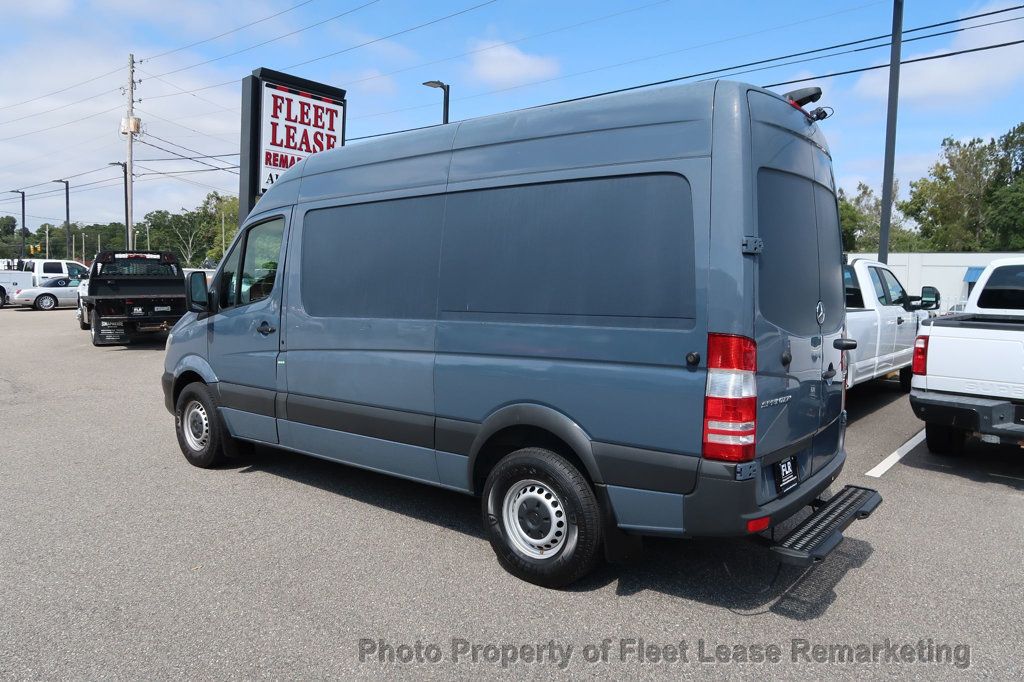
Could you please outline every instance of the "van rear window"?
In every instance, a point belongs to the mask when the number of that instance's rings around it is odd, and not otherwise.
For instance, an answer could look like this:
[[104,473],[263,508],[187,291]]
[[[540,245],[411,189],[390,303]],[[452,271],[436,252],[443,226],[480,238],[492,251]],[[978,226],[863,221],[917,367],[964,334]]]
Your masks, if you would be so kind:
[[[791,333],[809,336],[836,331],[843,322],[846,305],[843,282],[841,242],[835,198],[830,190],[802,176],[765,168],[758,171],[758,230],[765,248],[758,258],[758,300],[761,314],[767,320]],[[824,306],[825,319],[819,328],[817,317],[817,305],[820,300]]]
[[1024,266],[1017,266],[1004,266],[994,269],[979,296],[978,303],[978,308],[1024,310]]

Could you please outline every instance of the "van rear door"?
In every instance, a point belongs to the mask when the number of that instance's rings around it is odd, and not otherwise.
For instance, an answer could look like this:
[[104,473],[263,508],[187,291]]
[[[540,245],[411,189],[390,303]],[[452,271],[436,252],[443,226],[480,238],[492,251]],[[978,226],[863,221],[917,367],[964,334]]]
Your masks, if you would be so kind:
[[[767,93],[749,92],[757,217],[757,235],[763,242],[763,250],[756,258],[754,327],[758,353],[757,397],[757,456],[761,461],[765,485],[761,487],[762,502],[787,493],[834,457],[840,445],[843,371],[840,352],[832,343],[842,336],[845,307],[842,278],[841,241],[830,159],[815,126],[800,110]],[[794,476],[782,479],[791,468]]]

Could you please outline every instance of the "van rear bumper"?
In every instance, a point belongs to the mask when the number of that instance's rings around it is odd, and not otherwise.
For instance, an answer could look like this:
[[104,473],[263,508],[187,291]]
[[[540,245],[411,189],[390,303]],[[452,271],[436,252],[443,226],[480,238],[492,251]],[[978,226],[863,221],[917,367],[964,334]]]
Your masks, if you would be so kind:
[[684,497],[684,537],[714,536],[720,537],[749,535],[746,522],[768,516],[770,526],[776,526],[792,516],[811,503],[837,478],[846,461],[846,451],[841,445],[834,457],[825,465],[788,494],[761,505],[756,503],[760,477],[739,481],[735,480],[735,465],[704,461],[697,487],[693,493]]
[[846,460],[846,453],[841,439],[838,449],[828,462],[787,495],[762,504],[757,501],[762,478],[756,475],[745,480],[736,480],[737,465],[707,460],[701,460],[696,485],[688,495],[632,488],[608,484],[605,488],[618,526],[629,533],[676,537],[729,537],[749,535],[746,522],[768,516],[770,526],[776,526],[795,514],[814,500],[838,477]]

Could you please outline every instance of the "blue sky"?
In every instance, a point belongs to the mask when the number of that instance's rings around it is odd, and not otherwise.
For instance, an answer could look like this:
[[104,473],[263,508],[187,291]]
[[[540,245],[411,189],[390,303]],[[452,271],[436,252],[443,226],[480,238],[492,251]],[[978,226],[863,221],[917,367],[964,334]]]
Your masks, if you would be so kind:
[[[217,1],[213,0],[0,0],[6,31],[0,59],[0,154],[7,161],[0,170],[0,188],[19,188],[93,170],[72,180],[72,220],[119,220],[123,214],[117,169],[105,165],[124,158],[123,139],[117,135],[128,51],[141,58],[138,113],[144,124],[143,142],[184,151],[169,142],[211,155],[238,151],[240,79],[256,67],[267,66],[349,89],[349,137],[432,124],[441,118],[441,92],[421,86],[423,80],[440,79],[452,84],[452,120],[488,114],[884,34],[890,30],[891,2],[851,0],[822,3],[795,2],[583,1],[498,0],[478,7],[484,0],[417,2],[410,0],[313,0],[253,26],[169,54],[159,55],[297,6],[302,0]],[[1023,119],[1024,45],[903,67],[896,172],[904,190],[934,162],[942,138],[996,137]],[[832,147],[838,184],[852,190],[860,180],[879,186],[883,151],[887,70],[807,82],[824,88],[823,102],[837,111],[823,126]],[[221,170],[176,176],[142,175],[136,185],[136,217],[158,208],[194,207],[211,188],[237,193],[237,176]],[[1024,38],[1024,19],[905,44],[905,59]],[[734,76],[760,85],[886,62],[888,47]],[[904,27],[911,28],[1005,7],[1013,4],[907,0]],[[29,197],[29,227],[63,216],[63,195]],[[153,161],[136,172],[198,170],[194,163]],[[1024,16],[1023,9],[913,35]],[[157,148],[139,144],[137,159],[169,157]],[[0,195],[0,211],[18,211],[15,195]],[[386,36],[467,9],[465,13],[392,37]],[[43,98],[47,93],[116,70],[86,84]],[[292,66],[342,49],[346,52],[299,66]],[[229,81],[229,85],[182,93]],[[29,193],[51,190],[44,184]]]

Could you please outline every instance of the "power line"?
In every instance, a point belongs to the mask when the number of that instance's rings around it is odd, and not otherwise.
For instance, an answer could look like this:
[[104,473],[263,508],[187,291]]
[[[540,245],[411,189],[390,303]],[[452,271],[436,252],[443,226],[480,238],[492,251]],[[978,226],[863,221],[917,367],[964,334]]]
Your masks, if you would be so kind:
[[494,3],[498,0],[486,0],[486,1],[430,21],[426,22],[353,46],[290,65],[284,68],[289,69],[302,66],[345,53],[352,51],[359,48],[424,28],[431,25],[444,21]]
[[236,28],[224,32],[206,39],[201,40],[148,57],[139,61],[149,61],[215,40],[282,15],[309,4],[315,0],[306,0],[288,8]]
[[[899,61],[903,65],[934,60],[970,53],[978,52],[1007,47],[1024,43],[1024,39],[960,50],[928,56]],[[890,67],[888,62],[883,64],[831,73],[765,85],[765,88],[797,83],[863,72]]]
[[193,160],[207,158],[223,158],[235,156],[239,156],[240,152],[231,152],[233,153],[207,155],[203,155],[192,157],[167,157],[147,159],[139,159],[136,161],[145,162],[174,161],[180,161],[184,159],[189,160]]
[[[190,160],[187,156],[178,154],[173,150],[152,143],[145,140],[140,139],[139,142],[145,145],[158,149],[167,153],[178,155],[182,160]],[[207,166],[213,169],[221,170],[232,173],[236,175],[239,173],[231,169],[212,165],[196,159],[194,162]],[[148,135],[150,137],[154,137],[156,136]]]
[[354,80],[348,81],[348,86],[393,75],[437,64],[507,46],[516,44],[537,38],[577,28],[594,23],[670,2],[672,0],[657,0],[657,1],[620,11],[608,14],[515,39],[496,43],[480,48],[443,58],[421,63],[411,66]]
[[119,104],[111,108],[97,112],[58,124],[52,125],[42,128],[3,138],[0,138],[0,142],[16,139],[43,132],[48,132],[52,130],[70,125],[123,108],[123,104]]
[[112,88],[114,89],[104,91],[67,103],[60,105],[41,111],[35,112],[0,122],[0,126],[2,126],[23,120],[40,116],[67,108],[111,94],[119,92],[120,88]]
[[[170,119],[136,108],[136,112],[171,124],[209,138],[218,140],[219,142],[223,142],[223,138],[229,135],[218,135],[207,133],[185,125],[177,121]],[[230,136],[232,140],[237,140],[237,136],[231,134]],[[212,113],[216,113],[214,112],[207,112],[207,114]]]
[[235,51],[186,66],[167,71],[153,77],[158,78],[184,71],[227,58],[249,51],[314,28],[378,3],[381,0],[371,0],[363,4],[304,27],[263,41]]
[[112,75],[121,71],[122,66],[115,69],[77,83],[61,88],[57,90],[22,101],[0,107],[0,111],[12,108],[26,104],[58,94]]
[[[215,172],[222,169],[203,168],[203,169],[180,170],[174,171],[153,171],[134,175],[138,178],[153,175],[165,175],[169,176],[174,175],[200,173]],[[233,168],[239,168],[239,166],[233,166]]]
[[[104,170],[108,170],[107,166],[103,166],[92,170],[65,176],[62,179],[68,180]],[[24,190],[37,187],[51,184],[54,181],[50,181],[46,182],[42,182],[20,188],[22,190]]]
[[[148,136],[177,147],[197,155],[203,155],[203,152],[191,148],[169,140],[164,139],[150,133]],[[195,161],[216,168],[218,167],[210,164],[199,161]],[[172,151],[171,153],[177,153]]]
[[[763,64],[799,56],[807,55],[864,43],[889,37],[889,33],[879,35],[741,64],[733,65],[622,88],[560,101],[556,103],[581,100],[597,96],[682,81],[712,74],[730,71],[752,65]],[[737,39],[735,37],[661,53],[637,58],[574,73],[456,98],[456,101],[463,101],[592,73],[665,56],[681,52]],[[1024,4],[1011,7],[909,29],[902,33],[906,34],[962,22],[1024,8]],[[351,121],[376,117],[431,107],[434,104],[423,104],[353,117]],[[980,28],[991,24],[983,24],[909,39],[904,42]],[[888,42],[862,49],[871,49],[888,46]],[[777,30],[781,28],[788,28],[796,24],[790,24],[765,30]],[[815,59],[821,59],[837,55],[823,55]],[[807,19],[796,23],[805,23],[814,19]],[[752,34],[737,37],[746,37]]]
[[[169,179],[177,180],[189,184],[213,190],[219,193],[234,196],[238,196],[234,192],[186,178],[175,175],[167,175],[168,178]],[[142,169],[159,173],[161,175],[166,175],[144,166],[138,166]],[[159,177],[149,177],[139,181],[144,181],[159,180]]]
[[[484,2],[420,24],[346,48],[285,67],[285,69],[291,69],[354,50],[429,26],[475,10],[498,1],[499,0],[487,0]],[[149,97],[150,100],[187,94],[239,83],[237,78],[229,81],[200,87],[180,93],[170,93]]]

